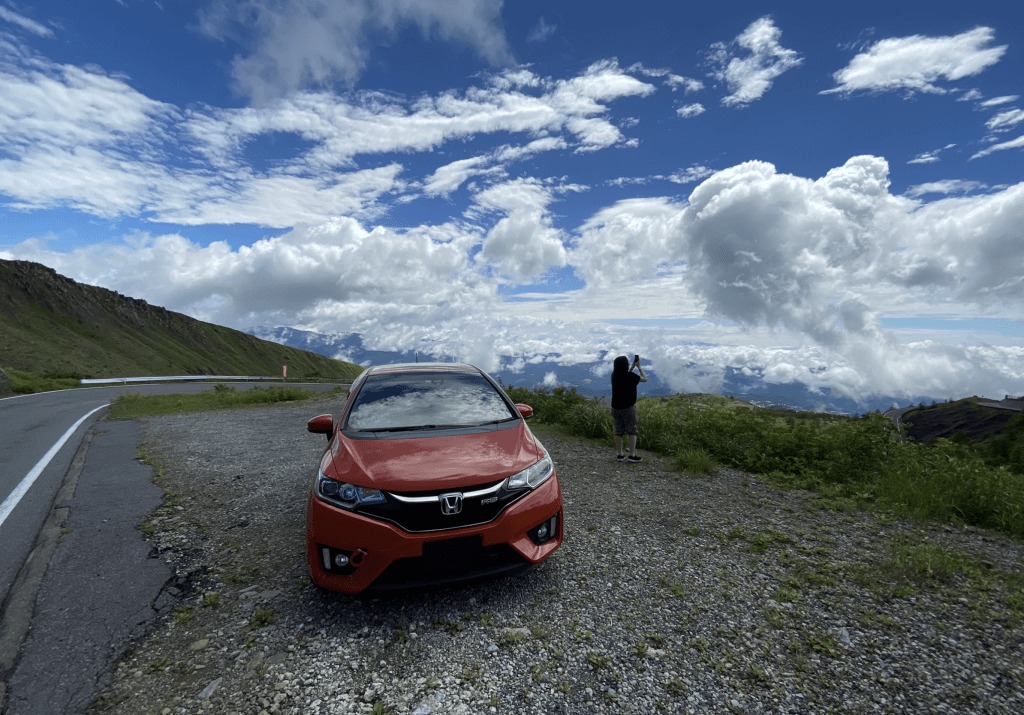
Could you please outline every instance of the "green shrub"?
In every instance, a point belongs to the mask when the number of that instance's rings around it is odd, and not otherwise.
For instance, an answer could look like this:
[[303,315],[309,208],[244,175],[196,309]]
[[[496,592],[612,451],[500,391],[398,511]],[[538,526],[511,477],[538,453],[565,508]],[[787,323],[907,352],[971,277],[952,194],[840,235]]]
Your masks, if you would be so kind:
[[[878,500],[905,513],[925,518],[995,529],[1024,538],[1024,478],[1009,466],[999,464],[993,454],[1019,460],[1024,448],[1010,437],[982,456],[971,447],[942,439],[930,447],[901,441],[891,421],[878,413],[856,418],[743,407],[726,403],[701,403],[682,397],[638,400],[639,447],[672,458],[680,471],[705,475],[718,464],[764,475],[780,486],[819,489],[832,503],[856,506]],[[540,392],[513,388],[508,391],[515,401],[532,405],[539,423],[559,425],[573,435],[609,441],[613,433],[608,403],[562,388]]]
[[882,498],[920,517],[996,529],[1024,537],[1024,478],[1003,467],[992,467],[968,448],[948,440],[937,440],[932,446],[902,445],[902,453],[890,464],[880,466],[881,475],[876,484],[877,493]]
[[1020,475],[1024,475],[1024,413],[1019,413],[1010,421],[999,435],[981,444],[978,448],[979,453],[990,465],[1001,465]]
[[711,456],[704,448],[698,447],[690,447],[677,452],[675,458],[675,465],[678,471],[695,476],[700,476],[708,474],[714,469],[715,463]]
[[43,375],[17,370],[6,370],[11,390],[14,394],[26,394],[76,388],[80,386],[80,380],[78,376],[66,375]]

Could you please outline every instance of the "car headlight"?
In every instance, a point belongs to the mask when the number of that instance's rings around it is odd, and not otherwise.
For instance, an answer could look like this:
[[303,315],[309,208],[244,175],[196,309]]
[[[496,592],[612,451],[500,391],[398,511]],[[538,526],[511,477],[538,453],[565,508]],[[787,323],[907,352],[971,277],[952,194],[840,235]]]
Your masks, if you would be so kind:
[[316,488],[317,496],[330,503],[349,510],[355,509],[359,506],[385,503],[386,499],[380,490],[371,489],[337,481],[326,476],[322,473],[318,473]]
[[543,457],[537,462],[531,466],[508,478],[507,483],[507,489],[514,490],[514,489],[535,488],[548,479],[554,473],[554,466],[549,454],[545,451]]

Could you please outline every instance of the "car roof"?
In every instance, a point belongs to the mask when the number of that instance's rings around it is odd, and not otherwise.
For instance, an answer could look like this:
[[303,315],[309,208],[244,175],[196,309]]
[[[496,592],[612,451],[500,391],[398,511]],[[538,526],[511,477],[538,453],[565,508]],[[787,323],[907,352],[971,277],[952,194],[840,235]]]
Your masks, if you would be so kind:
[[428,363],[399,363],[369,367],[366,371],[367,375],[397,374],[418,372],[441,373],[480,374],[481,370],[475,366],[463,363],[452,363],[430,362]]

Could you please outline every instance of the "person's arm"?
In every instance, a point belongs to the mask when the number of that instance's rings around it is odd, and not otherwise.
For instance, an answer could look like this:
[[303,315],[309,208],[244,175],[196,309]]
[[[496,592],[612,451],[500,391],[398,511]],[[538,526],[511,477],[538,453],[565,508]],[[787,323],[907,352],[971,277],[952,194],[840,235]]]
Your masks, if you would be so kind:
[[640,382],[647,382],[647,377],[642,368],[638,360],[635,360],[632,367],[635,367],[638,372],[638,377],[639,375]]

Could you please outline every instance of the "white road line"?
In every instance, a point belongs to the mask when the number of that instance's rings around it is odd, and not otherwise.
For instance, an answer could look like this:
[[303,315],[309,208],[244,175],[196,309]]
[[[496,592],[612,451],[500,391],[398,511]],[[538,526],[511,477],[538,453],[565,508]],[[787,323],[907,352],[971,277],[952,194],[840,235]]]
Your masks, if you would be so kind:
[[96,408],[82,417],[72,426],[63,435],[38,462],[0,505],[0,526],[2,526],[6,519],[14,509],[52,459],[83,422],[96,412],[107,407],[109,403]]

